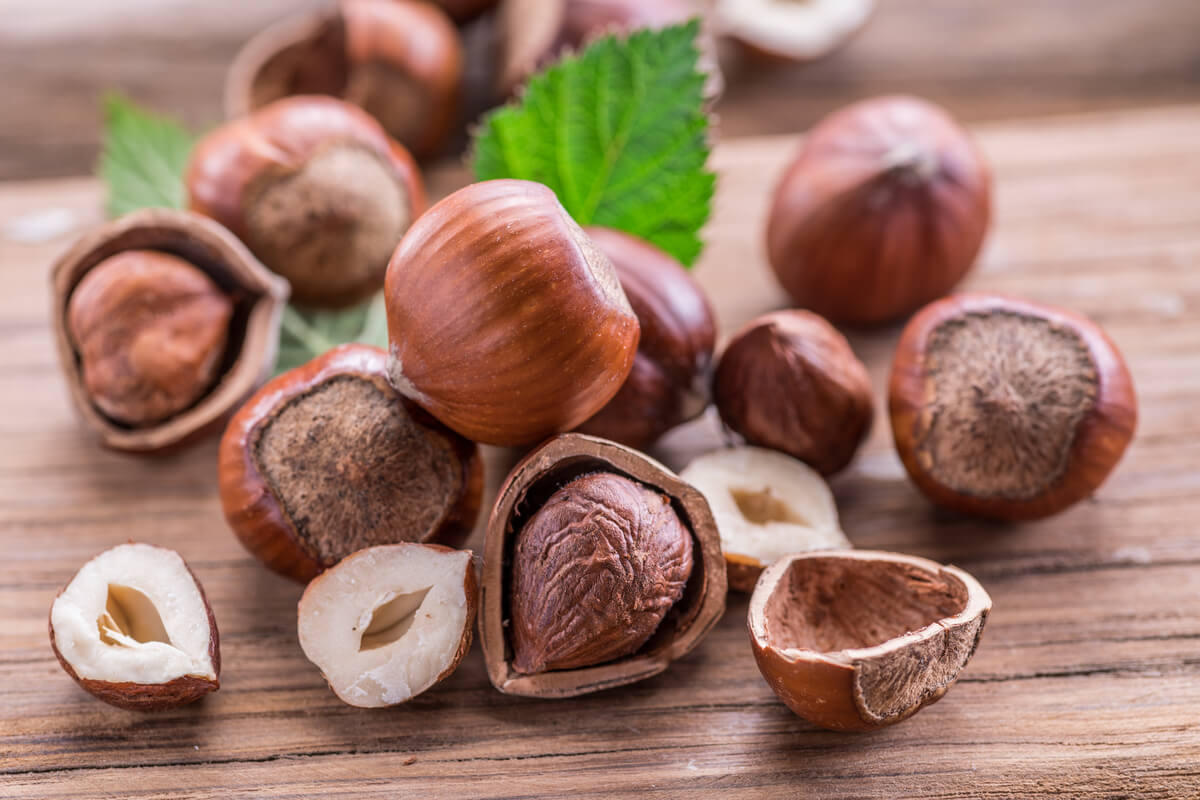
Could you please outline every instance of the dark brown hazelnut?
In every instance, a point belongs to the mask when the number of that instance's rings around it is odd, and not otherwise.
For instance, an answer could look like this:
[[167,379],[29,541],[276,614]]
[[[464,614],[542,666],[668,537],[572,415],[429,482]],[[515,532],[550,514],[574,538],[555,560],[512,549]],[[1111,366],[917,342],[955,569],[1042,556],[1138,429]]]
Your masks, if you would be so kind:
[[714,397],[722,421],[752,444],[785,452],[807,463],[824,475],[831,475],[846,467],[871,429],[873,414],[871,383],[865,367],[854,354],[847,340],[821,317],[800,309],[771,313],[750,322],[733,337],[721,357],[715,374]]
[[481,502],[482,466],[477,446],[444,427],[417,406],[396,393],[387,381],[385,351],[365,345],[344,345],[274,379],[249,400],[229,423],[218,454],[220,495],[226,519],[246,548],[273,570],[305,582],[350,554],[365,547],[402,542],[460,544],[471,531]]
[[498,4],[499,0],[434,0],[455,22],[461,25],[473,20],[490,10]]
[[642,331],[632,370],[613,400],[578,428],[579,432],[610,439],[638,449],[645,449],[669,430],[699,415],[708,407],[716,326],[712,309],[702,289],[674,258],[639,238],[612,229],[592,227],[585,231],[612,262]]

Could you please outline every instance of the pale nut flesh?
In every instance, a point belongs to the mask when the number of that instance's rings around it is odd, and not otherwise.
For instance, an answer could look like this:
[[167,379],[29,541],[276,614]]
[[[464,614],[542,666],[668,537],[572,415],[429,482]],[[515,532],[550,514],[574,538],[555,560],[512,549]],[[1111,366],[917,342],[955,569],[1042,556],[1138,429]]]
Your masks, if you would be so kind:
[[815,60],[831,52],[853,36],[867,21],[874,10],[875,0],[717,0],[714,8],[715,26],[719,34],[730,36],[756,54],[775,60],[791,62],[803,62]]

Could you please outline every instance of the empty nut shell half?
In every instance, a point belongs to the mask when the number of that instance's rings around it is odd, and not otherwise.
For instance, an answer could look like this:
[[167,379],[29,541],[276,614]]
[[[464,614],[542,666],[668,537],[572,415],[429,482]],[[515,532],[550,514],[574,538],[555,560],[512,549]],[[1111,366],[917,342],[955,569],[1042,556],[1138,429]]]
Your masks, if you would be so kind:
[[[727,580],[717,530],[704,496],[659,464],[636,451],[608,441],[579,434],[564,434],[547,441],[516,466],[501,488],[487,526],[480,618],[480,634],[490,679],[500,691],[510,694],[544,697],[570,697],[630,683],[661,673],[671,662],[691,651],[723,614]],[[666,500],[692,537],[692,566],[680,599],[668,609],[661,623],[635,652],[599,664],[525,674],[514,667],[511,596],[513,592],[515,545],[524,527],[560,488],[576,479],[598,473],[618,476],[649,489]],[[587,649],[589,626],[559,631],[571,649]],[[628,573],[629,585],[616,591],[641,591],[631,587],[640,576]],[[602,559],[594,562],[593,569],[603,569]],[[609,564],[615,570],[623,570],[623,564]],[[574,633],[581,641],[570,640]]]
[[842,731],[868,731],[901,721],[944,696],[974,653],[991,606],[990,596],[973,577],[958,568],[907,555],[868,551],[828,551],[784,557],[763,572],[750,601],[748,623],[753,650],[761,673],[781,700],[795,713],[821,727]]
[[[217,429],[233,409],[270,374],[277,350],[280,319],[289,291],[286,282],[266,270],[234,235],[214,221],[188,212],[164,209],[144,209],[105,224],[84,235],[55,263],[52,273],[53,308],[52,315],[58,352],[72,400],[82,419],[106,447],[129,452],[154,452],[176,447]],[[175,395],[182,384],[189,384],[186,395],[199,397],[178,411],[178,397],[165,417],[134,425],[110,415],[113,411],[131,420],[137,415],[127,404],[115,406],[92,396],[85,373],[84,350],[72,335],[68,319],[73,296],[93,269],[119,255],[133,252],[147,252],[176,258],[197,269],[232,304],[220,351],[200,359],[184,358],[198,374],[180,374],[187,365],[176,364],[159,372],[157,379],[169,378],[174,386],[145,391]],[[103,318],[84,323],[90,328],[128,324],[133,317],[161,324],[162,310],[144,308],[147,299],[155,297],[131,284],[125,296],[104,304]],[[122,340],[130,358],[137,356],[133,342]],[[225,313],[221,302],[210,313]],[[164,304],[177,302],[179,298],[161,298]]]

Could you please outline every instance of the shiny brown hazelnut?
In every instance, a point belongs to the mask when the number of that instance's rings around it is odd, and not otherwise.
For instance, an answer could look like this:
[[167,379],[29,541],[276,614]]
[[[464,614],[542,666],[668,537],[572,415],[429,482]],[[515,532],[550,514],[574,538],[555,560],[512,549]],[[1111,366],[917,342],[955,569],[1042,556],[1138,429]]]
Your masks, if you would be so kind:
[[937,505],[964,513],[1013,520],[1050,516],[1093,494],[1115,467],[1133,436],[1137,419],[1137,403],[1131,376],[1114,343],[1090,320],[1066,310],[996,294],[966,294],[948,297],[923,308],[907,325],[897,346],[890,382],[889,403],[893,434],[900,458],[919,489]]
[[452,432],[393,390],[386,378],[386,353],[368,345],[343,345],[270,381],[238,411],[227,428],[219,452],[220,499],[228,523],[245,547],[271,569],[303,583],[362,547],[403,542],[460,544],[471,531],[481,502],[482,468],[477,446]]
[[475,183],[445,198],[417,220],[396,249],[388,269],[385,290],[390,346],[389,372],[393,385],[452,429],[475,442],[502,445],[527,444],[579,425],[606,404],[616,393],[632,368],[640,330],[611,263],[565,211],[551,190],[540,184],[513,179]]
[[988,594],[972,576],[958,568],[907,555],[866,551],[828,551],[783,557],[764,571],[749,602],[748,623],[754,655],[761,673],[776,694],[795,713],[820,727],[841,731],[869,731],[899,722],[944,696],[975,652],[992,603]]
[[675,259],[647,242],[615,229],[588,227],[586,233],[613,263],[624,291],[640,324],[641,336],[631,372],[615,396],[602,410],[578,427],[580,432],[609,439],[643,450],[669,430],[700,415],[708,405],[716,325],[712,309],[702,289]]
[[824,475],[832,475],[847,466],[871,429],[873,414],[871,382],[865,367],[854,354],[847,340],[821,317],[804,310],[774,312],[753,320],[734,336],[721,356],[714,378],[714,398],[722,421],[752,444],[778,450],[804,461]]
[[187,183],[191,208],[222,223],[240,237],[267,267],[289,280],[294,301],[308,306],[341,307],[361,301],[382,287],[387,262],[398,241],[427,204],[423,184],[412,158],[361,109],[333,98],[312,96],[286,98],[215,130],[198,143],[188,166]]
[[351,554],[308,584],[298,604],[298,638],[306,657],[320,669],[332,691],[345,703],[358,707],[374,708],[406,703],[451,675],[470,648],[478,602],[478,585],[471,553],[431,544],[402,543],[369,547]]
[[673,661],[692,650],[723,613],[727,581],[716,526],[703,495],[656,462],[636,451],[608,441],[579,434],[564,434],[547,441],[518,464],[500,490],[487,527],[481,600],[480,633],[490,679],[501,692],[526,696],[568,697],[626,684],[660,673]]
[[775,191],[767,228],[768,259],[780,282],[797,304],[839,323],[877,324],[898,318],[947,293],[965,276],[980,250],[990,221],[991,181],[988,164],[967,133],[942,109],[914,97],[888,96],[857,102],[823,119],[809,132],[796,159],[789,165]]
[[105,446],[131,452],[153,452],[171,448],[218,429],[228,415],[269,373],[275,359],[280,316],[288,294],[285,282],[269,273],[230,232],[208,218],[180,211],[147,208],[94,229],[74,244],[53,267],[54,321],[59,356],[76,409]]
[[84,689],[104,702],[123,708],[141,711],[165,710],[190,703],[218,689],[220,666],[219,636],[214,617],[201,585],[176,551],[144,544],[129,543],[111,548],[89,560],[57,595],[50,609],[49,632],[52,649],[64,670]]
[[291,18],[261,32],[246,45],[233,62],[226,83],[226,112],[231,119],[241,117],[283,98],[298,95],[331,95],[358,105],[377,119],[389,135],[419,157],[432,156],[444,149],[458,115],[464,68],[464,55],[461,40],[451,20],[435,4],[413,0],[341,0],[333,11]]
[[713,11],[714,25],[719,34],[735,41],[749,54],[767,62],[786,63],[805,63],[824,57],[848,42],[869,20],[874,10],[875,0],[729,0],[716,0]]

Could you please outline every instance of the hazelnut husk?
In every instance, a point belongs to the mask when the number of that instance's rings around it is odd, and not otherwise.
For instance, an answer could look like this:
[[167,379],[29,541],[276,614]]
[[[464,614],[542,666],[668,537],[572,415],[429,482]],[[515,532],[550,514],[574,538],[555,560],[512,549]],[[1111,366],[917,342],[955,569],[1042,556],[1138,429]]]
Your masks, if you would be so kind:
[[713,10],[714,26],[719,34],[733,40],[749,55],[761,61],[773,64],[807,63],[828,55],[848,42],[866,25],[876,7],[874,0],[728,0],[716,0]]
[[614,229],[590,227],[584,230],[613,263],[624,291],[639,322],[641,334],[632,369],[612,401],[578,428],[579,432],[612,440],[639,449],[646,449],[669,430],[700,415],[709,404],[712,363],[716,332],[714,315],[705,293],[677,260],[646,241]]
[[868,373],[843,336],[821,317],[803,310],[789,310],[768,314],[752,321],[735,334],[721,356],[714,378],[714,398],[722,421],[750,443],[787,453],[805,462],[827,477],[846,467],[870,431],[873,418],[872,388]]
[[377,122],[357,107],[327,96],[286,98],[218,128],[196,144],[186,177],[191,209],[217,220],[237,234],[267,267],[289,280],[294,301],[303,305],[336,308],[362,301],[381,288],[391,251],[427,203],[422,180],[409,153],[386,135]]
[[52,271],[53,311],[56,345],[72,400],[81,417],[106,447],[131,452],[156,452],[178,446],[219,428],[229,413],[269,375],[276,355],[280,317],[289,292],[284,281],[268,272],[230,232],[208,218],[181,211],[146,208],[105,224],[82,236],[55,264]]
[[[518,464],[501,488],[488,523],[485,544],[480,617],[480,634],[490,679],[501,692],[542,697],[570,697],[634,682],[661,673],[672,661],[690,652],[723,614],[726,590],[725,569],[716,526],[703,495],[656,462],[633,449],[582,434],[564,434],[547,441]],[[557,523],[581,513],[592,520],[576,524],[604,531],[602,540],[614,546],[591,550],[565,538]],[[639,642],[665,602],[674,596],[689,550],[677,535],[676,520],[690,536],[691,565],[678,600],[671,604],[646,640]],[[654,552],[667,557],[654,568],[631,568],[642,556],[628,548],[634,542],[650,543]],[[563,564],[538,561],[537,545],[564,544],[549,554],[551,560],[568,554]],[[518,660],[517,637],[533,641],[532,658]],[[627,631],[612,622],[627,612],[631,625]],[[559,515],[559,521],[537,521],[549,504],[546,515]],[[576,576],[562,584],[554,581],[555,573]],[[518,580],[525,581],[519,598],[513,599]],[[519,626],[537,626],[518,634]],[[522,553],[522,541],[533,550]]]
[[271,569],[304,583],[350,554],[365,547],[402,542],[460,544],[472,529],[481,501],[483,471],[477,446],[452,432],[393,390],[386,377],[386,354],[377,347],[353,344],[341,346],[268,382],[232,419],[221,442],[218,471],[221,501],[227,521],[245,547]]
[[767,247],[770,264],[795,303],[839,323],[878,324],[903,316],[950,291],[965,275],[979,254],[991,217],[991,177],[986,161],[967,133],[943,110],[917,97],[887,96],[857,102],[826,117],[809,132],[797,157],[784,173],[775,191],[767,227]]
[[869,731],[900,722],[945,695],[975,652],[992,603],[988,594],[972,576],[958,568],[907,555],[867,551],[830,551],[787,556],[765,569],[749,602],[748,623],[752,647],[760,671],[778,697],[795,713],[821,727],[841,731]]
[[455,431],[475,442],[500,445],[525,445],[580,425],[613,398],[632,369],[640,328],[611,263],[567,213],[549,188],[529,181],[499,180],[471,184],[439,202],[417,221],[397,247],[388,269],[385,290],[390,347],[389,372],[393,385]]
[[360,106],[382,124],[387,133],[419,157],[435,155],[445,147],[458,115],[464,68],[464,54],[459,34],[445,12],[435,4],[416,0],[341,0],[332,11],[290,18],[259,33],[245,45],[232,63],[225,87],[226,114],[231,118],[240,117],[288,96],[321,94],[334,96]]
[[1052,515],[1091,495],[1103,483],[1122,456],[1136,429],[1137,405],[1132,378],[1118,349],[1099,327],[1084,317],[1063,309],[996,294],[965,294],[948,297],[923,308],[907,325],[896,348],[889,389],[891,423],[898,454],[917,487],[935,504],[964,513],[1009,520],[1033,519]]

